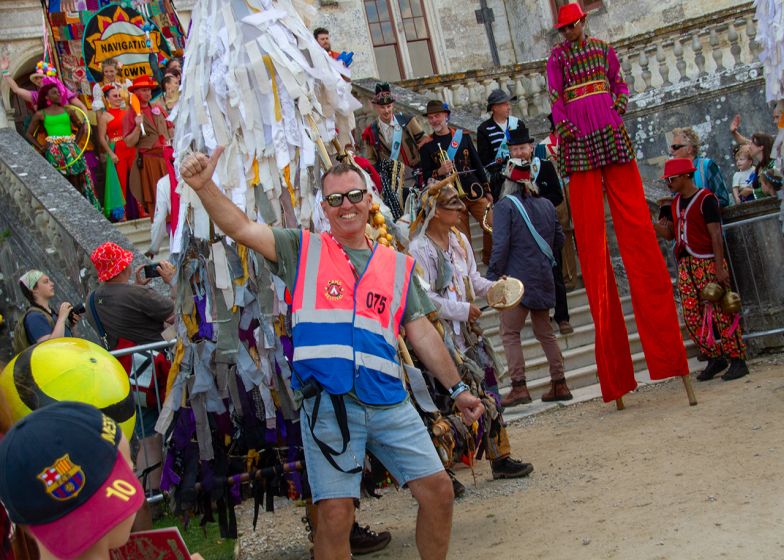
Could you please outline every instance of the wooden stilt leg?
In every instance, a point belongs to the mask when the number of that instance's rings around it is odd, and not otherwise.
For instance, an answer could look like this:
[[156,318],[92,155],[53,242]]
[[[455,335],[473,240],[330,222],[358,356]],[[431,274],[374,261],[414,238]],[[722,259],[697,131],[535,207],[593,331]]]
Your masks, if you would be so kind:
[[698,404],[694,390],[692,385],[692,381],[689,374],[687,374],[681,377],[686,391],[690,406],[694,406]]
[[619,398],[615,400],[616,404],[617,410],[624,410],[625,406],[623,402],[623,401],[622,397],[619,397]]

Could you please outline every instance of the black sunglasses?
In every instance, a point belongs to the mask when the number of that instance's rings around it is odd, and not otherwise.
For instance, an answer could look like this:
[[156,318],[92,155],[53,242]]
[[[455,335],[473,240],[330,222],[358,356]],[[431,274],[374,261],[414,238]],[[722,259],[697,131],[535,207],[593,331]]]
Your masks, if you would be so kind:
[[344,193],[334,193],[324,197],[324,199],[330,207],[338,207],[342,205],[344,197],[348,199],[353,205],[361,202],[367,190],[365,189],[354,189]]
[[681,144],[671,144],[670,147],[672,151],[676,151],[684,147],[686,147],[689,145]]

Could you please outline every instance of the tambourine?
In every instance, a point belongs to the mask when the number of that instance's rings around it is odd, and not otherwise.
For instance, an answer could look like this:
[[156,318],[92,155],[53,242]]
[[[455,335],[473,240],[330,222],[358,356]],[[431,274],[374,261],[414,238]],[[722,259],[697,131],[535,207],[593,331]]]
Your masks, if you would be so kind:
[[516,306],[521,301],[524,294],[524,285],[520,280],[510,277],[506,277],[494,283],[490,288],[486,296],[487,304],[497,310],[504,310]]

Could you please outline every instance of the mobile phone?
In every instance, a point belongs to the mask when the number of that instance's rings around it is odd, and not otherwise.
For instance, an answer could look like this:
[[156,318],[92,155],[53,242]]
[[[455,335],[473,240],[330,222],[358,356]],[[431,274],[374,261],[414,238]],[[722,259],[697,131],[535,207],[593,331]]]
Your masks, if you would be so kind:
[[144,272],[145,278],[151,278],[160,277],[160,274],[157,269],[160,263],[152,263],[144,266]]

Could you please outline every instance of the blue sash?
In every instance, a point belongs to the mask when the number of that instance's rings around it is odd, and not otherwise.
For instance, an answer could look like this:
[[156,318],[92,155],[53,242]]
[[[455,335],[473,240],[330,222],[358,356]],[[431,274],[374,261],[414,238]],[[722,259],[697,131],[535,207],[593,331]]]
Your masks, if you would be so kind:
[[454,158],[461,143],[463,135],[463,129],[456,129],[449,146],[446,152],[448,157],[450,161],[454,161]]
[[496,153],[496,159],[504,159],[509,155],[509,151],[507,142],[508,136],[508,131],[516,129],[518,126],[518,120],[516,117],[510,116],[507,123],[507,128],[504,132],[504,138]]
[[402,145],[402,138],[403,130],[401,125],[395,119],[395,124],[392,141],[392,144],[390,152],[390,159],[394,161],[398,159]]
[[514,195],[509,195],[505,198],[509,198],[515,205],[523,218],[526,225],[542,253],[547,257],[552,267],[556,267],[556,261],[554,257],[553,252],[550,246],[542,237],[534,227],[527,212],[524,207],[521,201],[517,199]]

